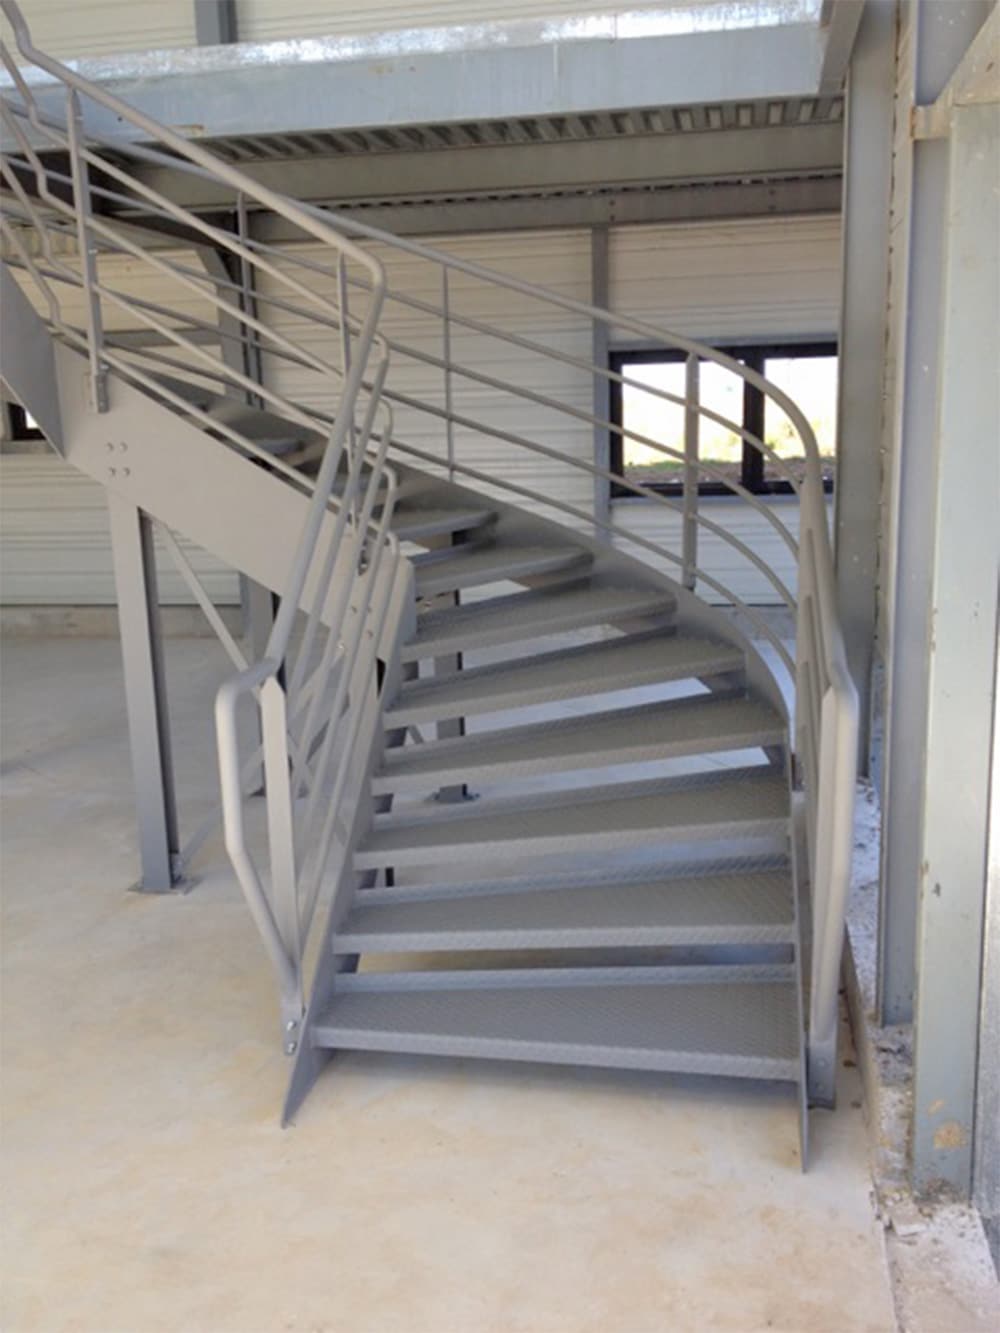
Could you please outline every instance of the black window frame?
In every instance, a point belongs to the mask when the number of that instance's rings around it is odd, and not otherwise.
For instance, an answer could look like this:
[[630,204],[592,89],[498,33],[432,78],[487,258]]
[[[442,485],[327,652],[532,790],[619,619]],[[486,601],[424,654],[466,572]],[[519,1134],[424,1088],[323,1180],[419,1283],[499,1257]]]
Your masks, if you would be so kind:
[[[768,358],[794,359],[800,357],[837,356],[839,351],[837,339],[827,338],[802,341],[733,344],[713,346],[715,350],[742,362],[763,376]],[[754,495],[791,495],[792,487],[787,480],[768,480],[765,476],[765,455],[744,439],[739,484]],[[624,376],[624,366],[686,362],[687,353],[673,348],[642,347],[613,349],[609,353],[609,369],[615,376]],[[624,476],[623,397],[621,379],[610,380],[610,417],[614,428],[610,433],[610,470]],[[764,428],[765,395],[752,384],[744,382],[743,428],[762,440]],[[683,481],[678,479],[642,482],[645,489],[675,496],[683,493]],[[699,495],[733,497],[734,493],[724,482],[708,479],[699,482]],[[643,498],[621,483],[611,481],[611,498]],[[832,493],[833,481],[824,478],[824,491]]]

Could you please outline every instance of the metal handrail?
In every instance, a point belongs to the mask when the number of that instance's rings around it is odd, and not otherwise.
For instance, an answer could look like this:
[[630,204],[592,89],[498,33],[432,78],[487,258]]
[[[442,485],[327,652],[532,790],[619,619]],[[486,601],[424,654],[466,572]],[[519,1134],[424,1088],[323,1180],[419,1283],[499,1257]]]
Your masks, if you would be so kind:
[[[324,432],[326,440],[317,475],[306,484],[310,494],[302,529],[264,656],[221,687],[216,708],[222,810],[227,852],[276,973],[286,1029],[293,1032],[303,1010],[302,963],[312,905],[304,913],[296,873],[296,818],[293,782],[315,791],[323,780],[310,763],[311,748],[321,742],[328,768],[335,728],[323,714],[324,697],[340,691],[345,663],[358,663],[373,676],[376,643],[369,632],[400,565],[398,543],[389,531],[397,480],[385,457],[392,430],[391,410],[381,397],[389,356],[378,328],[385,292],[385,272],[378,260],[295,202],[257,185],[174,132],[147,119],[36,49],[16,3],[0,0],[23,56],[58,79],[68,91],[65,125],[42,116],[6,47],[0,53],[21,101],[4,98],[3,119],[22,157],[3,162],[3,179],[15,205],[3,220],[4,236],[46,303],[53,328],[88,356],[95,411],[107,410],[104,381],[109,367],[150,389],[251,456],[261,457],[301,485],[307,480],[228,424],[218,421],[145,372],[141,356],[130,358],[104,330],[104,309],[118,307],[182,353],[190,370],[213,377],[221,362],[191,338],[192,324],[178,322],[176,309],[134,299],[100,279],[97,259],[102,247],[127,255],[172,281],[181,292],[207,302],[240,329],[240,341],[261,338],[328,377],[337,387],[337,407]],[[327,328],[336,329],[339,364],[275,333],[220,287],[144,250],[105,217],[93,213],[89,171],[97,168],[133,189],[140,183],[95,153],[83,137],[81,103],[85,98],[112,108],[168,149],[296,225],[304,238],[321,243],[342,274],[337,301],[330,301],[235,238],[209,234],[244,264],[271,275],[300,301],[311,302]],[[244,819],[246,770],[241,766],[236,709],[247,694],[258,701],[267,789],[271,871],[268,889],[249,848]],[[313,432],[319,424],[315,416],[228,364],[225,379]],[[69,154],[69,180],[44,162],[20,127],[24,118],[46,143]],[[85,299],[86,326],[81,330],[64,317],[57,287],[61,282],[80,286]],[[60,228],[74,231],[81,263],[78,274],[55,254],[49,236]],[[351,311],[346,276],[348,264],[364,275],[364,309]],[[36,265],[14,222],[32,226],[45,259]],[[307,605],[305,652],[292,643],[296,616]],[[322,626],[326,639],[318,662],[309,660]],[[346,760],[341,747],[331,768],[335,785]],[[372,520],[376,499],[383,505],[378,522]],[[291,672],[295,690],[284,687],[285,672]],[[197,232],[197,220],[184,214],[182,220]],[[382,444],[371,443],[377,425]]]
[[[327,437],[296,559],[263,662],[238,678],[219,701],[229,754],[222,794],[238,860],[245,843],[234,803],[242,799],[235,738],[235,701],[248,689],[269,696],[290,651],[295,615],[313,579],[305,651],[296,664],[288,697],[267,706],[290,710],[304,730],[271,764],[269,782],[286,794],[289,827],[301,792],[312,834],[325,781],[331,774],[335,799],[301,869],[290,833],[283,866],[271,864],[274,884],[289,872],[307,887],[292,925],[309,924],[350,768],[334,756],[339,715],[374,632],[383,633],[393,585],[378,574],[400,558],[389,528],[396,483],[387,459],[400,454],[502,490],[520,503],[540,504],[677,565],[684,587],[703,584],[749,617],[795,676],[794,750],[805,799],[808,864],[814,907],[809,1027],[822,1047],[836,1024],[837,972],[850,862],[857,709],[838,613],[820,454],[810,425],[794,401],[769,380],[723,352],[640,319],[606,310],[277,193],[36,50],[14,0],[0,0],[24,56],[67,87],[66,125],[41,115],[16,67],[4,57],[22,104],[12,103],[6,115],[23,159],[4,171],[20,210],[42,238],[42,266],[14,241],[19,263],[42,290],[55,328],[90,357],[98,408],[100,377],[108,366],[254,455],[261,449],[162,383],[162,365],[205,377]],[[460,311],[456,276],[541,303],[629,339],[675,349],[688,361],[683,395],[643,384],[643,394],[685,408],[684,448],[642,435],[635,439],[683,466],[680,505],[627,476],[457,406],[462,383],[495,392],[574,424],[625,436],[623,425],[557,396],[462,362],[456,331],[496,340],[609,385],[625,385],[623,373]],[[197,346],[189,333],[207,324],[194,317],[178,328],[176,308],[133,298],[101,281],[96,257],[100,251],[131,255],[229,319],[228,344],[313,372],[337,391],[335,413],[286,395]],[[610,482],[681,516],[680,550],[641,536],[609,518],[472,464],[460,456],[466,434],[503,443],[597,480]],[[763,440],[702,401],[697,367],[711,361],[755,388],[786,415],[801,442],[805,479],[800,482]],[[698,422],[715,421],[773,462],[799,501],[799,540],[771,507],[697,455]],[[741,597],[701,566],[697,544],[702,530],[718,536],[767,579],[796,615],[795,663],[782,640]],[[233,255],[241,267],[240,281],[203,277],[182,263],[151,255],[125,235],[114,215],[89,212],[89,199],[182,228],[184,235]],[[760,554],[700,509],[698,487],[701,475],[712,475],[771,526],[799,563],[794,594]],[[236,236],[162,196],[121,163],[132,161],[208,177],[233,189],[242,226]],[[255,291],[255,303],[338,337],[342,359],[326,359],[245,306],[250,273],[266,276],[272,287]],[[119,305],[184,355],[179,362],[164,354],[123,349],[101,323],[101,302]],[[247,203],[289,220],[321,256],[267,245],[247,235]],[[430,265],[438,301],[393,288],[372,246],[389,256],[406,255]],[[147,135],[153,146],[83,135],[79,99],[92,99]],[[388,301],[432,320],[441,352],[380,330]],[[390,353],[441,375],[442,403],[404,391],[387,374]],[[443,427],[444,456],[422,448],[393,425],[391,403]],[[264,933],[287,941],[292,927],[272,912],[260,880],[244,866],[241,882]],[[81,285],[88,300],[86,329],[63,320],[51,282]],[[70,153],[70,176],[41,159],[17,125],[25,117],[38,137]],[[79,237],[80,273],[58,260],[46,238],[59,230]],[[46,216],[18,183],[25,170],[33,173],[39,197],[56,215]],[[331,633],[317,664],[310,665],[315,636],[324,613]],[[340,646],[348,603],[363,607],[342,650]],[[353,750],[362,712],[351,704],[346,732]],[[367,304],[361,319],[348,310],[348,295],[361,291]],[[301,480],[302,472],[271,456],[274,469]],[[333,497],[334,480],[349,459],[343,495]],[[309,703],[296,713],[295,694],[308,685]],[[90,185],[90,170],[101,170],[105,184]],[[330,529],[330,546],[318,557],[322,534]]]

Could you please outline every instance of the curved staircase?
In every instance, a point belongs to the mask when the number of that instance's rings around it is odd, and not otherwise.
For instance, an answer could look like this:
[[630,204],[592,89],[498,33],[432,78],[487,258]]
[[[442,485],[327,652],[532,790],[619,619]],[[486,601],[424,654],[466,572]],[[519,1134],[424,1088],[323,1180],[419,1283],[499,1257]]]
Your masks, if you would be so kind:
[[[357,829],[350,874],[333,902],[326,946],[329,960],[305,1021],[303,1064],[316,1073],[318,1053],[350,1048],[526,1060],[775,1079],[803,1085],[799,931],[793,864],[787,718],[779,702],[749,684],[747,652],[720,615],[713,634],[678,611],[679,587],[603,543],[588,542],[567,530],[404,468],[393,529],[423,548],[412,552],[416,626],[399,644],[400,681],[381,698],[381,725],[371,766],[369,816]],[[296,1080],[285,1114],[293,1113],[308,1079]]]
[[[67,460],[105,486],[113,510],[156,524],[238,669],[216,701],[222,816],[229,856],[277,976],[284,1049],[293,1063],[285,1116],[293,1115],[331,1052],[353,1049],[526,1060],[780,1080],[796,1088],[805,1147],[805,1106],[833,1099],[839,962],[851,851],[857,704],[844,660],[818,451],[802,412],[772,384],[714,349],[280,196],[37,50],[13,0],[0,0],[23,57],[66,94],[62,118],[45,111],[5,49],[3,379]],[[623,383],[608,367],[460,312],[454,288],[471,283],[682,352],[688,364],[684,407],[685,448],[642,440],[683,464],[679,504],[490,412],[488,392],[588,433],[623,429],[580,406],[578,383],[565,396],[501,378],[464,350],[489,338],[542,359],[556,383],[568,365],[597,389]],[[758,553],[699,508],[698,420],[722,421],[763,454],[768,446],[700,400],[701,363],[714,362],[780,407],[802,440],[806,480],[788,479],[798,503],[798,531],[721,473],[735,503],[750,504],[797,556],[798,586],[792,593]],[[601,486],[613,482],[682,517],[677,547],[622,533],[611,514],[527,487],[518,471],[487,470],[470,444],[486,441]],[[281,598],[263,650],[251,661],[227,631],[171,533],[201,544]],[[698,563],[700,532],[722,538],[768,580],[795,615],[794,647]],[[148,164],[209,175],[234,190],[236,232],[182,210],[142,182]],[[125,256],[174,285],[173,299],[137,299],[103,276],[105,256]],[[247,201],[297,229],[305,248],[276,251],[248,234]],[[383,312],[391,302],[434,322],[438,343],[388,336]],[[414,297],[392,283],[395,258],[425,265],[441,297]],[[416,396],[399,363],[440,373],[441,394]],[[321,404],[283,389],[287,367],[314,373]],[[149,245],[167,238],[204,256],[206,272]],[[326,916],[308,988],[306,956],[319,906]],[[268,310],[301,321],[300,337],[263,317]],[[259,729],[249,741],[239,718],[249,698]],[[191,313],[192,297],[211,306],[217,325]],[[107,138],[108,112],[134,139]],[[670,579],[647,563],[650,555],[678,572]],[[250,827],[263,798],[267,832]]]

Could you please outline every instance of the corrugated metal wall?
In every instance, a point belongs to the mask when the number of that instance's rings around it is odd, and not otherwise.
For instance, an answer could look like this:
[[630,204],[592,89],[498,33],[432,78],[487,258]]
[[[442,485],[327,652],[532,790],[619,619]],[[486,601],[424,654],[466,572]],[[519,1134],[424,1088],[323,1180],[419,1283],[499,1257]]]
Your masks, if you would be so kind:
[[491,0],[371,0],[362,6],[350,0],[238,0],[239,35],[241,41],[265,41],[297,37],[369,33],[429,26],[470,25],[480,23],[523,19],[581,17],[628,12],[649,8],[692,8],[708,0],[671,0],[652,7],[632,0],[509,0],[502,6]]
[[[18,0],[36,45],[48,54],[63,60],[75,60],[121,52],[130,52],[193,46],[195,42],[194,0]],[[1,19],[0,26],[6,40],[10,31]]]
[[[0,599],[7,605],[107,605],[116,602],[104,489],[53,455],[29,454],[3,457],[0,493],[0,554]],[[239,603],[237,575],[201,549],[182,539],[178,542],[210,596],[218,605]],[[166,605],[193,604],[193,597],[164,550],[156,544],[160,599]]]
[[[615,229],[611,238],[611,299],[614,306],[667,328],[705,337],[759,337],[832,334],[837,328],[839,244],[836,218],[806,218]],[[97,602],[111,600],[106,533],[97,497],[85,494],[89,483],[67,476],[56,459],[5,459],[2,464],[6,515],[0,596],[10,602]],[[551,288],[580,301],[589,300],[590,234],[577,230],[448,237],[437,243],[455,255]],[[450,309],[579,358],[590,360],[591,332],[586,319],[454,273],[449,282]],[[454,332],[452,353],[470,367],[590,411],[591,378],[584,372],[484,336]],[[589,512],[593,487],[590,475],[494,439],[455,429],[456,459]],[[498,428],[522,434],[583,461],[592,458],[591,428],[491,388],[455,380],[454,410]],[[774,600],[761,576],[716,538],[705,538],[702,549],[709,570],[749,601]],[[776,562],[788,582],[795,573],[766,522],[740,504],[715,500],[711,511]],[[386,333],[435,357],[442,353],[440,326],[430,316],[390,303],[385,320]],[[442,296],[437,266],[394,253],[386,257],[393,285],[412,297],[438,304]],[[311,370],[268,358],[264,371],[274,388],[319,405],[330,404],[330,382]],[[647,538],[675,543],[674,520],[659,504],[616,502],[614,523]],[[391,381],[398,391],[443,406],[444,386],[441,370],[395,354]],[[440,457],[446,456],[443,422],[407,407],[396,407],[398,436]],[[319,350],[325,334],[263,304],[262,311],[281,330]],[[117,280],[153,299],[162,299],[155,280],[127,264]]]
[[619,228],[612,232],[610,252],[610,301],[613,308],[704,340],[837,334],[839,304],[839,220],[833,216],[742,220],[713,224],[667,224]]
[[[449,237],[431,243],[457,256],[547,287],[581,302],[589,299],[589,234],[579,230]],[[454,272],[450,275],[448,296],[451,313],[484,322],[589,361],[591,336],[587,322],[552,306]],[[451,355],[469,368],[589,410],[591,390],[588,374],[483,334],[454,329]],[[454,376],[453,411],[497,429],[531,436],[541,444],[588,459],[592,438],[571,419],[504,392]],[[592,492],[591,477],[500,440],[456,426],[454,436],[456,461],[488,473],[501,473],[511,482],[534,491],[557,492],[571,503],[589,508]],[[391,286],[411,298],[440,306],[443,292],[439,267],[422,259],[372,247],[386,265]],[[387,336],[432,357],[442,358],[443,346],[440,319],[389,300],[382,325]],[[390,382],[393,390],[443,409],[445,392],[442,370],[393,350]],[[285,394],[329,408],[332,385],[310,370],[266,357],[266,381]],[[441,419],[395,403],[395,433],[399,439],[444,459],[446,455],[446,431]],[[269,318],[298,343],[314,343],[317,331],[305,322],[276,311]],[[318,252],[306,246],[297,253],[312,259]],[[329,290],[332,283],[317,281],[317,290]]]
[[[610,242],[610,304],[637,317],[707,341],[836,336],[839,311],[839,218],[826,216],[789,219],[742,220],[718,224],[677,224],[615,229]],[[766,518],[735,498],[703,499],[702,512],[748,545],[774,568],[786,586],[794,589],[796,570],[788,547]],[[765,576],[717,534],[703,530],[699,536],[699,564],[745,602],[773,604],[778,598]],[[631,499],[614,502],[614,525],[679,552],[681,543],[681,517],[652,502]],[[779,498],[767,502],[797,536],[797,506]],[[637,548],[633,553],[674,573],[668,564]],[[717,599],[710,590],[702,589],[709,601]],[[621,336],[618,343],[634,342]]]

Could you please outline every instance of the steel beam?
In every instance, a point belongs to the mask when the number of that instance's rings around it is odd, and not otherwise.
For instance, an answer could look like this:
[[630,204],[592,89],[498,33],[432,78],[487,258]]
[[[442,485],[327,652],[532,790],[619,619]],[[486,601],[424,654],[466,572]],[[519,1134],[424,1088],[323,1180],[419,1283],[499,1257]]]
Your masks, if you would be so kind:
[[[822,23],[826,36],[819,85],[820,95],[831,95],[840,91],[847,75],[867,0],[824,0]],[[872,0],[872,7],[884,8],[887,17],[893,20],[895,7],[893,0]]]
[[[181,51],[115,55],[76,63],[81,73],[160,122],[207,136],[234,136],[390,125],[490,120],[659,106],[809,97],[816,96],[826,38],[818,23],[804,18],[798,0],[743,6],[740,27],[724,13],[712,28],[705,13],[695,16],[702,29],[692,31],[691,10],[639,16],[646,21],[634,32],[626,27],[627,16],[558,21],[502,22],[344,37],[314,38],[269,43],[203,46]],[[141,137],[133,127],[118,122],[114,114],[91,104],[87,109],[86,130],[116,138]],[[39,81],[37,92],[44,113],[60,109],[59,90]]]
[[834,502],[835,555],[839,605],[850,667],[859,695],[859,758],[862,771],[868,771],[871,680],[875,634],[881,475],[881,442],[889,278],[889,240],[893,134],[893,89],[895,69],[895,11],[889,4],[869,4],[858,37],[849,78],[846,111],[839,354],[837,477]]
[[141,878],[135,888],[148,892],[166,892],[178,886],[181,877],[178,830],[152,529],[148,516],[122,496],[109,489],[107,493],[133,775],[138,820]]
[[1000,562],[998,422],[1000,418],[1000,339],[996,318],[996,297],[1000,287],[1000,103],[951,108],[939,363],[940,396],[934,454],[936,490],[928,547],[931,554],[926,758],[922,784],[922,826],[915,841],[919,858],[919,911],[917,931],[917,986],[914,1021],[913,1182],[920,1192],[947,1186],[967,1198],[971,1191],[984,922],[997,639],[997,578]]
[[[949,148],[945,140],[917,140],[911,144],[910,195],[899,203],[909,220],[906,294],[898,315],[906,334],[896,425],[890,503],[894,528],[893,586],[889,590],[892,636],[888,651],[878,986],[879,1013],[882,1023],[908,1023],[913,1017],[920,849],[928,703],[928,645],[931,641],[929,533],[933,531],[936,472],[934,450],[940,375],[939,332]],[[915,105],[930,104],[940,95],[989,12],[989,4],[971,0],[956,5],[949,0],[910,0],[910,22],[914,25],[912,86]],[[908,115],[905,104],[896,115]]]
[[994,700],[991,790],[989,808],[989,836],[987,856],[987,877],[982,974],[976,1119],[973,1172],[973,1197],[990,1241],[995,1264],[1000,1268],[1000,1059],[997,1054],[1000,1050],[1000,646],[999,642],[994,674]]
[[[666,186],[657,189],[582,191],[540,197],[533,195],[503,199],[487,198],[440,202],[414,202],[402,200],[386,205],[364,205],[363,221],[402,236],[435,236],[517,230],[604,226],[840,212],[842,183],[838,167],[831,167],[820,177],[752,183],[736,182]],[[269,244],[283,244],[300,238],[302,232],[274,214],[251,214],[251,237]]]
[[[591,284],[590,305],[604,309],[609,307],[609,231],[606,225],[591,229]],[[592,415],[600,421],[610,420],[611,408],[610,382],[604,375],[593,375]],[[610,335],[608,324],[594,319],[592,323],[592,365],[608,368]],[[594,518],[599,522],[609,522],[611,514],[611,485],[607,477],[594,474]],[[594,463],[597,468],[609,470],[611,461],[611,442],[609,430],[595,424],[593,434]],[[606,535],[599,526],[594,533],[599,537]]]
[[[510,144],[416,152],[383,152],[253,160],[239,165],[255,182],[298,199],[335,205],[371,200],[389,203],[407,198],[440,196],[443,200],[478,193],[551,191],[614,186],[647,186],[655,183],[797,176],[839,170],[842,158],[842,125],[828,123],[628,136],[620,139],[593,139],[535,144]],[[232,208],[232,191],[222,182],[193,176],[172,168],[138,166],[135,174],[146,186],[194,210]]]
[[213,46],[236,43],[238,39],[238,21],[236,0],[192,0],[194,7],[196,40],[199,46]]

